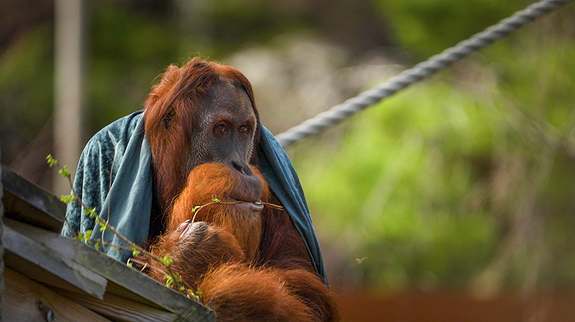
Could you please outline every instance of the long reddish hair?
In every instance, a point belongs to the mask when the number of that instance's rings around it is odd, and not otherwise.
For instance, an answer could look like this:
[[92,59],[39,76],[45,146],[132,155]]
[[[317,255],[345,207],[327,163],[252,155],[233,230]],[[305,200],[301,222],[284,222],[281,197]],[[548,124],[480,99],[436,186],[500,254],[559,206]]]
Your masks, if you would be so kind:
[[[252,87],[246,77],[240,72],[232,67],[200,59],[195,57],[180,68],[174,65],[170,65],[161,77],[161,81],[153,87],[145,103],[145,134],[151,145],[157,194],[163,212],[168,214],[175,198],[185,186],[189,169],[186,168],[187,157],[191,152],[191,131],[190,124],[194,124],[201,107],[201,101],[207,97],[210,87],[218,80],[230,81],[243,89],[251,102],[258,124],[256,129],[254,147],[258,144],[260,132],[259,116],[256,107]],[[257,157],[254,151],[250,163],[257,164]]]

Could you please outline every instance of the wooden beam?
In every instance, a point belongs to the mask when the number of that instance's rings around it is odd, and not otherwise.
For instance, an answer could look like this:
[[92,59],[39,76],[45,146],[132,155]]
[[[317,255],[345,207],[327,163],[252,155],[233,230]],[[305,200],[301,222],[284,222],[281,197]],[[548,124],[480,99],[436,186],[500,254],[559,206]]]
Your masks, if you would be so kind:
[[[178,317],[177,321],[215,321],[215,313],[201,304],[189,299],[143,274],[108,256],[78,241],[66,238],[54,233],[11,220],[6,220],[6,248],[34,261],[39,265],[70,282],[78,288],[99,299],[103,299],[100,287],[94,284],[95,280],[85,270],[91,271],[95,275],[108,281],[105,285],[106,293],[121,297],[150,306],[155,306],[173,313]],[[94,288],[99,288],[98,294],[94,294]],[[88,282],[95,285],[86,287]],[[75,273],[79,276],[70,276]]]
[[4,321],[74,321],[99,322],[108,322],[111,321],[98,314],[50,290],[44,286],[6,267],[3,277],[5,285],[5,289],[3,294],[4,308],[2,317]]
[[[42,282],[43,275],[34,276],[32,269],[39,270],[43,270],[58,277],[62,280],[97,298],[102,299],[106,288],[107,282],[105,278],[78,264],[72,260],[75,253],[74,247],[70,244],[68,239],[61,237],[62,242],[48,246],[33,238],[35,233],[46,234],[51,234],[59,237],[57,233],[50,232],[5,218],[4,221],[4,229],[3,242],[7,253],[5,257],[6,265],[15,268],[15,266],[22,268],[16,270],[24,273],[28,272],[31,275],[25,274],[30,278]],[[18,258],[23,259],[30,263],[26,266],[18,265]]]
[[99,300],[84,294],[80,294],[62,289],[58,293],[91,310],[109,318],[115,321],[130,322],[156,322],[179,321],[179,317],[175,314],[157,308],[142,304],[111,294],[106,293],[103,300]]
[[5,216],[20,221],[55,232],[60,232],[64,221],[66,209],[66,205],[49,192],[30,182],[13,171],[6,166],[2,166],[2,173],[1,177],[4,194],[2,198],[5,210]]

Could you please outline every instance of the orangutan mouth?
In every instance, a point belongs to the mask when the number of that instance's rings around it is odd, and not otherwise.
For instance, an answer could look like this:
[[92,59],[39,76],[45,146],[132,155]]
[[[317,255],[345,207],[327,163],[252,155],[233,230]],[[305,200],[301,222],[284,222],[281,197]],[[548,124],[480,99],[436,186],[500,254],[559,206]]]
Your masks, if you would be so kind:
[[252,212],[254,212],[258,213],[262,211],[264,207],[263,203],[260,201],[249,202],[240,200],[234,198],[230,198],[232,199],[235,206],[239,206],[244,208]]

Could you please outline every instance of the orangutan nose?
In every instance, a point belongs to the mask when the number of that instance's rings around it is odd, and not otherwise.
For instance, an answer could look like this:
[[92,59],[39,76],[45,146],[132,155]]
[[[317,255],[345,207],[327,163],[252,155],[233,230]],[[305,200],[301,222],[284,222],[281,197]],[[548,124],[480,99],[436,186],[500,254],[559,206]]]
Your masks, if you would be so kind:
[[245,175],[251,176],[253,173],[250,168],[245,162],[235,159],[231,161],[231,163],[232,167],[239,172]]

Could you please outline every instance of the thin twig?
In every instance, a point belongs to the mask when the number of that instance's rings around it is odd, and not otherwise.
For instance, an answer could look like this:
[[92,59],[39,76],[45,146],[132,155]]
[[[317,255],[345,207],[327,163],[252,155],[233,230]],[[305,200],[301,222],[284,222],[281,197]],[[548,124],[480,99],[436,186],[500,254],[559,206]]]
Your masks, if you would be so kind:
[[[216,204],[227,205],[234,205],[240,203],[246,202],[250,202],[251,201],[246,201],[238,200],[231,202],[227,202],[218,200],[215,195],[214,197],[213,195],[213,201],[210,202],[206,204],[200,206],[196,206],[192,208],[192,213],[194,214],[191,221],[193,224],[195,221],[196,216],[199,212],[199,211],[205,207]],[[276,205],[271,203],[259,201],[253,202],[255,205],[259,204],[271,207],[272,208],[280,210],[284,210],[284,206]]]
[[[101,226],[104,230],[108,229],[130,247],[116,245],[100,240],[101,244],[107,244],[108,246],[117,247],[120,249],[131,250],[136,254],[136,252],[163,265],[167,271],[169,277],[178,291],[182,292],[188,297],[198,301],[202,300],[192,291],[192,288],[185,282],[171,269],[170,265],[171,261],[167,263],[167,258],[161,259],[148,251],[129,240],[121,234],[112,226],[108,222],[103,220],[96,211],[96,210],[89,207],[83,202],[74,189],[70,173],[65,166],[59,170],[64,177],[66,177],[71,188],[73,201],[75,201],[79,203],[83,209],[87,210],[89,215],[94,218],[97,224]],[[57,160],[53,159],[50,154],[47,158],[50,167],[57,165]],[[71,227],[68,222],[69,227],[77,239],[78,235]],[[92,240],[88,239],[89,243]]]

